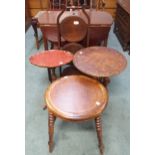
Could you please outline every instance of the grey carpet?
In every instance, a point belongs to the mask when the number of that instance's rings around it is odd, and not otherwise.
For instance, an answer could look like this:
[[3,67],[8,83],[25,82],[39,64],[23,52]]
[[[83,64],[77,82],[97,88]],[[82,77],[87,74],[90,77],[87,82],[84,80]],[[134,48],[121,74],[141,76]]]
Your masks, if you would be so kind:
[[[109,47],[116,49],[125,55],[128,61],[128,65],[126,69],[119,75],[115,76],[111,78],[111,82],[109,86],[109,91],[110,95],[109,102],[108,106],[106,110],[102,115],[103,129],[103,139],[105,147],[105,155],[130,155],[130,62],[130,58],[126,51],[124,53],[116,37],[113,33],[113,26],[109,35],[108,46]],[[26,149],[26,155],[51,155],[48,151],[48,125],[47,111],[43,111],[42,109],[44,102],[44,92],[49,84],[47,73],[47,69],[39,68],[34,66],[29,63],[29,57],[33,54],[39,51],[43,50],[43,42],[39,50],[36,49],[35,44],[34,36],[33,31],[31,26],[25,36],[25,66],[26,72],[25,76],[26,88],[26,99],[25,103],[26,109]],[[98,144],[95,128],[94,121],[90,121],[81,123],[76,123],[64,122],[59,119],[57,119],[55,126],[55,131],[54,136],[55,146],[52,155],[99,155]],[[41,38],[41,33],[39,33],[39,34]]]

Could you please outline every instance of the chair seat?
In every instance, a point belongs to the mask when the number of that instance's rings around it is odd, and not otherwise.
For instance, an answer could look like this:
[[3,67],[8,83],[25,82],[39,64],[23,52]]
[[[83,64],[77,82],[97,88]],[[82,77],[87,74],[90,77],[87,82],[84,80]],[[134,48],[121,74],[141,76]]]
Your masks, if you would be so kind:
[[57,116],[63,119],[73,121],[79,121],[86,120],[98,117],[103,111],[106,107],[108,100],[108,94],[106,89],[98,81],[91,78],[85,76],[75,75],[73,76],[66,76],[57,80],[50,85],[46,92],[45,97],[46,103],[49,111],[53,113],[53,115]]

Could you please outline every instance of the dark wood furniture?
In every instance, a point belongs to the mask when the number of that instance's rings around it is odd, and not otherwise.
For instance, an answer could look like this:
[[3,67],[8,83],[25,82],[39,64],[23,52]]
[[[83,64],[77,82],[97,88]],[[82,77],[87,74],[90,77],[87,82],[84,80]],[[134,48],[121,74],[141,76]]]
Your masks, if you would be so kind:
[[[86,39],[86,45],[84,46],[88,46],[89,44],[89,31],[90,19],[84,8],[79,8],[79,7],[76,9],[80,9],[87,20],[86,21],[82,18],[81,17],[74,14],[70,16],[68,16],[62,19],[64,12],[65,14],[65,9],[59,14],[57,20],[58,32],[59,44],[58,48],[63,48],[65,50],[66,48],[70,50],[70,52],[75,53],[81,46],[81,48],[83,47],[81,43],[82,39],[83,41],[85,37]],[[66,42],[66,44],[64,45],[62,45],[62,39],[63,37]],[[70,48],[71,46],[71,50]],[[74,47],[76,48],[73,48]]]
[[[90,40],[89,44],[92,46],[93,45],[100,45],[101,42],[104,41],[104,45],[106,46],[110,29],[113,22],[113,18],[112,17],[109,13],[102,11],[90,10],[86,10],[86,11],[90,18],[90,28],[89,26],[90,32]],[[37,43],[38,39],[37,27],[40,27],[51,28],[51,32],[53,27],[53,29],[57,29],[57,18],[61,11],[42,11],[38,13],[34,19],[33,17],[32,24],[35,33],[36,41]],[[64,17],[69,16],[74,14],[74,12],[66,11],[65,10]],[[81,11],[77,11],[76,14],[77,15],[83,18],[83,15]]]
[[[66,64],[71,62],[73,58],[73,56],[70,52],[61,50],[48,50],[50,51],[45,51],[37,53],[30,57],[30,63],[39,67],[49,68],[48,69],[48,73],[49,79],[51,82],[55,80],[56,78],[57,80],[57,77],[55,73],[55,68],[58,67],[59,67]],[[52,69],[52,73],[51,75],[51,71]]]
[[83,49],[80,50],[74,55],[73,62],[76,68],[80,70],[82,72],[88,75],[95,77],[101,78],[105,78],[104,80],[104,84],[107,88],[107,84],[109,83],[109,77],[120,73],[120,72],[124,70],[127,64],[126,58],[120,53],[117,51],[111,48],[101,47],[93,46],[95,47],[90,47]]
[[[74,15],[68,16],[63,19],[62,18],[63,15],[65,11],[65,9],[60,13],[57,19],[58,33],[58,48],[61,49],[69,51],[74,54],[77,51],[82,48],[89,46],[89,31],[90,19],[84,8],[80,7],[74,7],[74,10],[80,9],[87,20],[86,21],[84,20],[79,16]],[[64,69],[61,75],[63,76],[68,75],[76,74],[80,74],[78,70],[74,67],[72,63],[69,66]],[[66,43],[62,42],[62,38],[64,38],[65,42]],[[85,39],[85,43],[84,41]],[[61,70],[60,71],[61,73]]]
[[31,24],[31,20],[30,13],[28,7],[28,2],[29,1],[25,0],[25,33]]
[[91,119],[95,119],[97,135],[99,143],[99,145],[100,153],[103,154],[104,148],[103,150],[102,132],[101,113],[103,112],[107,105],[108,101],[108,94],[105,88],[96,80],[89,78],[85,76],[77,76],[73,75],[75,76],[66,76],[57,80],[50,85],[47,90],[45,94],[45,99],[48,110],[49,116],[48,122],[49,132],[49,151],[52,152],[53,146],[53,145],[54,123],[57,117],[67,121],[71,121],[75,122],[88,120]]
[[122,46],[124,51],[129,50],[130,48],[130,0],[118,0],[117,4],[117,8],[115,21],[114,28],[114,32],[116,35]]
[[[36,13],[34,17],[32,19],[31,23],[34,30],[34,33],[36,44],[37,49],[39,49],[39,42],[40,42],[38,38],[38,34],[37,27],[38,27],[37,22],[35,19],[36,17],[37,19],[40,14],[40,12],[38,11],[45,10],[61,10],[63,5],[67,4],[66,3],[66,0],[43,0],[45,1],[41,0],[37,1],[35,0],[33,0],[29,2],[34,8],[37,7],[41,8],[36,12]],[[49,36],[48,31],[48,29],[42,29],[43,33],[44,33],[44,37],[45,37],[50,41],[52,46],[51,45],[52,49],[58,42],[57,36],[57,32],[54,28],[52,31]],[[45,48],[45,50],[48,50],[48,48]]]

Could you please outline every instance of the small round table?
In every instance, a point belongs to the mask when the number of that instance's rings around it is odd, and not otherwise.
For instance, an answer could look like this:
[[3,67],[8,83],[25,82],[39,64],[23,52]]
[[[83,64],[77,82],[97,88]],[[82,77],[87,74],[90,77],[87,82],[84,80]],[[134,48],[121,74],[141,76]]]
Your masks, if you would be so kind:
[[[45,51],[39,52],[32,56],[31,56],[29,60],[30,60],[31,64],[35,65],[39,67],[49,68],[48,69],[48,73],[49,79],[51,82],[57,78],[56,74],[55,73],[55,68],[58,67],[59,67],[68,63],[72,61],[73,60],[73,56],[69,51],[59,50],[49,50]],[[52,73],[51,75],[51,71],[52,69]]]
[[109,77],[120,73],[120,72],[124,70],[127,64],[126,58],[119,52],[111,48],[102,47],[98,46],[92,46],[94,47],[90,47],[82,49],[76,52],[73,59],[73,62],[76,68],[87,75],[99,78],[104,78],[104,84],[107,88],[107,85],[110,81]]
[[46,91],[45,95],[45,99],[48,110],[49,116],[49,149],[50,153],[52,151],[53,141],[54,128],[54,124],[56,117],[58,117],[64,120],[77,122],[79,121],[83,121],[91,119],[95,119],[96,125],[97,134],[99,143],[99,148],[102,155],[103,153],[103,147],[102,134],[101,113],[103,112],[107,105],[108,101],[108,94],[106,88],[102,85],[96,80],[82,75],[74,75],[70,76],[66,76],[55,81],[50,85]]

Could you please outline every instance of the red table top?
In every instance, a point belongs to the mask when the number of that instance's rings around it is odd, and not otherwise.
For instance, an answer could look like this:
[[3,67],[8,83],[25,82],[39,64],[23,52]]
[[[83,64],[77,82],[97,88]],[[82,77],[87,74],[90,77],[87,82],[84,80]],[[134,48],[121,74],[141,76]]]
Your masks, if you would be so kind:
[[39,67],[44,67],[49,68],[61,66],[66,64],[72,61],[73,60],[73,56],[69,51],[59,50],[47,50],[49,51],[45,51],[39,52],[30,57],[30,63]]

